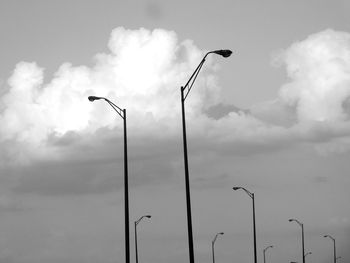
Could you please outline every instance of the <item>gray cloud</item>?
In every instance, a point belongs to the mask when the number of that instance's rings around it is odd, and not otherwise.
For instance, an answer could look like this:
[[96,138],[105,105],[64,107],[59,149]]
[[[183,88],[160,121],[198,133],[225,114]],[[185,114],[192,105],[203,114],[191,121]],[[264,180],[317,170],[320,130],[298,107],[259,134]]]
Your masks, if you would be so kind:
[[221,118],[227,115],[231,112],[239,113],[241,112],[247,114],[251,113],[250,112],[249,110],[241,109],[233,105],[227,105],[220,103],[215,105],[214,105],[205,110],[204,113],[210,118],[216,119],[216,120]]

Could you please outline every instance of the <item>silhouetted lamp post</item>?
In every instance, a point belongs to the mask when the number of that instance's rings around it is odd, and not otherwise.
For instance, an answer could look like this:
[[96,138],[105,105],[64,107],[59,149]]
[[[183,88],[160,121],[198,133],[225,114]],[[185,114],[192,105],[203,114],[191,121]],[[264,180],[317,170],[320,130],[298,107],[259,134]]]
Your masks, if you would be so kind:
[[138,263],[138,247],[137,243],[138,245],[137,240],[137,226],[142,219],[145,218],[151,218],[151,215],[144,215],[142,216],[141,216],[138,220],[134,222],[135,238],[135,255],[136,263]]
[[[186,133],[185,110],[185,101],[204,63],[207,56],[212,53],[225,57],[229,57],[233,52],[229,50],[214,50],[216,51],[211,51],[206,54],[193,73],[188,81],[185,86],[181,87],[181,97],[182,115],[183,137],[184,158],[185,178],[186,195],[187,215],[188,234],[189,254],[189,259],[190,263],[194,263],[193,237],[192,226],[191,208],[190,191],[189,174],[188,163],[187,142]],[[185,92],[186,88],[188,90]]]
[[256,232],[255,215],[255,198],[254,193],[252,193],[246,189],[242,187],[233,187],[233,191],[234,189],[235,191],[241,189],[245,191],[252,199],[253,211],[253,224],[254,242],[254,263],[257,263],[257,255],[256,238]]
[[263,250],[263,255],[264,263],[266,263],[266,255],[265,255],[267,250],[270,248],[273,248],[272,244],[271,246],[269,246],[264,249]]
[[324,235],[325,238],[327,238],[327,237],[331,239],[333,242],[333,249],[334,263],[336,263],[337,258],[336,255],[336,247],[335,238],[331,237],[333,236],[328,235]]
[[293,221],[300,225],[302,230],[302,262],[305,263],[305,255],[304,240],[304,227],[302,223],[295,219],[289,219],[289,222],[293,222]]
[[127,139],[126,118],[126,109],[122,109],[106,98],[102,97],[92,96],[88,96],[88,100],[92,102],[96,100],[105,100],[113,109],[123,120],[124,126],[124,185],[125,217],[125,261],[126,263],[130,263],[130,254],[129,233],[129,208],[128,187],[128,166],[127,145]]
[[215,263],[215,256],[214,247],[216,240],[219,235],[225,235],[223,234],[225,233],[221,232],[216,234],[214,239],[212,241],[212,257],[213,263]]

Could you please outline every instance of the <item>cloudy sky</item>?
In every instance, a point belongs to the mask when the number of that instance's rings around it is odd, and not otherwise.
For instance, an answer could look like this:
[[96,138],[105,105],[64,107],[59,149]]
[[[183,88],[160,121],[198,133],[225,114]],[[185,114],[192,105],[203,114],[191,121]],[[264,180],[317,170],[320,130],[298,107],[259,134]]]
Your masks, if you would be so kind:
[[326,263],[332,260],[332,241],[323,237],[327,233],[335,238],[340,262],[350,262],[349,246],[350,242],[350,174],[350,4],[348,0],[243,1],[233,0],[202,1],[118,0],[60,0],[1,0],[0,8],[0,262],[5,263],[97,263],[124,263],[123,139],[123,121],[105,102],[88,102],[88,95],[105,96],[122,108],[127,108],[130,198],[131,263],[135,260],[134,253],[133,222],[145,214],[152,214],[151,220],[143,220],[138,226],[139,262],[168,263],[188,262],[188,252],[180,100],[180,87],[185,84],[206,52],[217,49],[232,49],[232,57],[209,56],[186,102],[186,109],[195,257],[196,262],[211,263],[211,242],[217,232],[226,232],[216,242],[216,261],[224,263],[253,262],[252,208],[250,198],[242,191],[233,191],[232,186],[244,186],[256,195],[258,261],[262,263],[264,247],[274,245],[266,254],[268,262],[301,262],[300,226],[287,220],[294,217],[304,224],[306,252],[313,252],[305,258],[307,262]]

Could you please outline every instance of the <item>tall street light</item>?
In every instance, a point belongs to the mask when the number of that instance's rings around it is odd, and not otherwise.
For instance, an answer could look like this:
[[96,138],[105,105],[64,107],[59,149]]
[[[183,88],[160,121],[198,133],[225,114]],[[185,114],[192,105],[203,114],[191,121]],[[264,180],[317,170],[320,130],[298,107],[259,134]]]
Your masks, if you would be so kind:
[[138,252],[137,237],[137,226],[142,219],[145,218],[151,218],[151,215],[144,215],[142,216],[141,216],[138,220],[134,222],[135,238],[135,253],[136,263],[138,263]]
[[328,235],[324,235],[325,238],[330,238],[333,242],[333,251],[334,263],[336,263],[337,258],[336,255],[336,247],[335,238],[331,237],[333,236]]
[[254,263],[257,263],[257,253],[256,236],[256,232],[255,215],[255,198],[254,193],[252,193],[246,189],[242,187],[233,187],[233,190],[240,190],[240,189],[245,191],[252,199],[253,211],[253,224],[254,242]]
[[223,234],[225,233],[221,232],[216,234],[214,239],[212,241],[212,257],[213,263],[215,263],[215,258],[214,247],[216,240],[219,235],[225,235]]
[[113,109],[123,120],[124,128],[124,199],[125,205],[124,203],[125,211],[125,261],[126,263],[130,263],[130,253],[129,232],[129,208],[128,187],[128,167],[127,146],[127,139],[126,118],[126,109],[122,109],[106,98],[102,97],[92,96],[88,96],[88,100],[92,102],[96,100],[105,100]]
[[191,206],[190,193],[189,173],[188,164],[187,142],[186,133],[185,110],[185,101],[204,63],[207,56],[212,53],[225,57],[229,57],[233,52],[229,50],[216,50],[209,52],[205,55],[188,81],[185,86],[181,87],[181,97],[182,115],[183,137],[184,158],[185,178],[186,195],[187,215],[188,234],[189,254],[189,259],[190,263],[194,263],[193,237],[192,226]]
[[263,250],[263,255],[264,263],[266,263],[266,255],[265,255],[267,250],[270,248],[273,248],[272,244],[271,246],[269,246],[264,249]]
[[304,240],[304,227],[302,223],[295,219],[289,219],[289,222],[293,222],[293,221],[300,225],[302,230],[302,262],[305,263],[305,255]]

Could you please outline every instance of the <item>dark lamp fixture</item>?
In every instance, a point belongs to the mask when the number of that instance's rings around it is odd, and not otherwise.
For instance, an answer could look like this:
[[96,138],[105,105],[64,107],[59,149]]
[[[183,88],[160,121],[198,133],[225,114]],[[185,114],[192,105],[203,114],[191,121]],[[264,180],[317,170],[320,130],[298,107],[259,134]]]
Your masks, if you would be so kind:
[[232,51],[230,50],[215,50],[217,51],[213,51],[213,53],[220,55],[226,58],[230,56],[232,53]]
[[103,99],[102,97],[92,96],[88,96],[88,100],[92,102],[96,100]]

